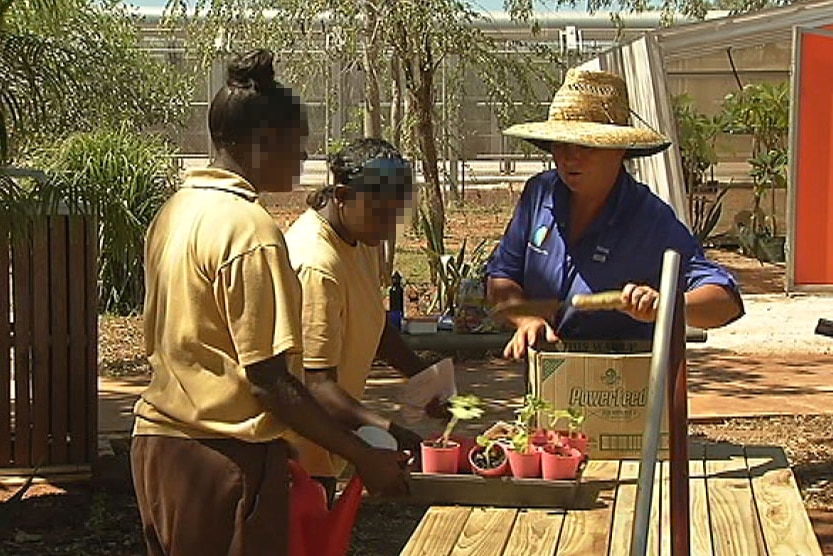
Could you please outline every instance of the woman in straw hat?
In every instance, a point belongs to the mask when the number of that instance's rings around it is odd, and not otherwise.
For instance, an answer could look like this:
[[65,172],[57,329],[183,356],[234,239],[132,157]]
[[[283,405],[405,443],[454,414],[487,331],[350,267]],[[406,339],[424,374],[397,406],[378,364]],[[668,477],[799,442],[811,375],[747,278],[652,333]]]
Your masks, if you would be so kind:
[[488,268],[488,292],[491,303],[546,298],[570,299],[573,294],[622,289],[623,311],[580,312],[566,311],[555,318],[554,326],[544,318],[533,316],[508,317],[517,330],[504,352],[507,357],[521,358],[541,335],[549,341],[563,339],[651,339],[656,315],[663,252],[670,247],[681,254],[684,280],[687,324],[703,328],[721,327],[744,314],[737,283],[731,273],[706,258],[696,239],[676,217],[671,208],[624,170],[623,159],[657,154],[670,146],[670,140],[654,130],[629,126],[629,107],[625,82],[611,73],[571,69],[554,97],[547,121],[518,124],[503,132],[507,135],[522,138],[553,155],[557,170],[544,172],[529,179],[512,219]]

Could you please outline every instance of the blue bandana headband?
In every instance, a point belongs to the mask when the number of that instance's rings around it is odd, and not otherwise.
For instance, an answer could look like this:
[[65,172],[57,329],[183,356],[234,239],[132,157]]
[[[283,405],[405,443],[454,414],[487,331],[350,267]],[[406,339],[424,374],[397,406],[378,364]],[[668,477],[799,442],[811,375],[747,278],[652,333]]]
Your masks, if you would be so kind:
[[347,183],[356,190],[361,191],[393,196],[403,199],[408,197],[412,194],[414,182],[412,169],[410,163],[406,160],[401,158],[377,157],[368,160],[359,168],[352,172]]

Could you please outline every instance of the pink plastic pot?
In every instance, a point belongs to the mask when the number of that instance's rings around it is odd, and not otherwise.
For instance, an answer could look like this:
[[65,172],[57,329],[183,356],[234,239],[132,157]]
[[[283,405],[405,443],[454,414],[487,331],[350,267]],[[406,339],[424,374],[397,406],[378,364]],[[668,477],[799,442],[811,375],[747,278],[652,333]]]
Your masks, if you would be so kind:
[[588,454],[588,449],[589,439],[586,434],[579,432],[575,432],[570,435],[569,439],[569,443],[571,447],[576,448],[582,454]]
[[586,434],[579,432],[570,432],[566,430],[558,430],[557,433],[561,438],[562,443],[568,444],[572,447],[578,449],[583,454],[587,454],[588,451],[589,439]]
[[509,464],[506,452],[503,447],[496,443],[495,448],[503,452],[503,461],[499,466],[492,468],[481,468],[475,463],[474,456],[484,450],[484,447],[478,445],[471,448],[468,453],[468,459],[472,472],[480,476],[487,477],[498,477],[506,475],[509,470]]
[[583,458],[582,452],[575,448],[567,448],[553,451],[549,449],[544,449],[541,454],[542,478],[549,480],[571,480],[576,478],[579,466]]
[[[477,445],[474,438],[451,435],[449,440],[459,444],[458,459],[458,469],[454,473],[471,473],[472,471],[468,458],[468,454],[471,448]],[[437,431],[427,437],[435,440],[436,439],[440,438],[442,434],[441,431]]]
[[459,443],[453,441],[449,441],[449,447],[436,447],[433,442],[421,442],[421,451],[422,469],[423,473],[438,474],[454,474],[458,473],[459,465],[459,457],[460,447]]
[[540,447],[545,446],[548,442],[552,431],[547,429],[539,428],[534,431],[530,438],[530,442],[533,446]]
[[471,449],[477,446],[476,440],[472,438],[462,437],[452,437],[451,439],[459,444],[458,461],[458,473],[469,473],[473,472],[468,456]]
[[537,478],[541,476],[541,454],[538,449],[534,449],[529,453],[520,453],[511,449],[508,452],[509,465],[513,476],[517,478]]

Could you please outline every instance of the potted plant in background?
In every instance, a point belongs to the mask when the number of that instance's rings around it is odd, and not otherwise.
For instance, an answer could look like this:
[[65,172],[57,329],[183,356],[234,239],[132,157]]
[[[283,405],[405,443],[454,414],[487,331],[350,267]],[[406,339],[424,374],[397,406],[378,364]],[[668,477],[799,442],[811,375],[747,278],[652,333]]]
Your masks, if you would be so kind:
[[689,217],[692,232],[701,244],[705,245],[721,218],[723,206],[722,202],[729,189],[729,184],[722,186],[714,179],[714,167],[718,160],[715,144],[718,133],[726,126],[722,114],[708,116],[698,111],[692,98],[686,93],[672,97],[677,129],[684,181],[688,197]]
[[588,450],[588,437],[579,429],[585,418],[582,409],[572,406],[565,410],[559,410],[550,412],[551,419],[550,424],[550,428],[554,428],[561,419],[566,419],[568,428],[565,430],[556,430],[555,432],[563,438],[564,443],[579,450],[582,454],[586,454]]
[[455,254],[440,253],[429,249],[425,249],[433,268],[437,269],[436,295],[429,312],[437,309],[441,312],[440,323],[440,329],[452,329],[454,325],[455,305],[460,287],[463,281],[477,273],[488,255],[486,251],[487,239],[481,240],[466,259],[467,238],[464,238],[459,251]]
[[[725,130],[730,133],[751,135],[752,143],[749,174],[753,185],[753,205],[748,223],[739,223],[737,233],[739,242],[744,252],[763,261],[784,262],[784,238],[777,226],[775,190],[786,189],[787,150],[790,92],[788,82],[777,83],[761,83],[746,85],[741,91],[727,95],[724,101]],[[768,215],[762,208],[763,202],[769,196]]]
[[451,434],[458,421],[479,418],[483,415],[482,402],[476,395],[456,395],[449,399],[449,410],[452,416],[439,439],[432,441],[423,441],[421,447],[422,467],[423,473],[442,473],[453,474],[458,472],[460,465],[460,443],[450,439]]

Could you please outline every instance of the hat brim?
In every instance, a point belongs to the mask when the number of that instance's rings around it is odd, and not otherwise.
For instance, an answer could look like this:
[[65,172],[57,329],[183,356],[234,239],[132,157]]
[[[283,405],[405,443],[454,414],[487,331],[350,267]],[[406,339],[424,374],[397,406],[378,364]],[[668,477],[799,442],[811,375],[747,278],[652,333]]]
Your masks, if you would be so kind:
[[671,145],[671,141],[666,137],[650,129],[591,122],[563,120],[552,120],[543,122],[533,122],[514,125],[503,131],[504,135],[521,138],[550,153],[552,143],[567,143],[597,148],[626,150],[626,158],[649,156],[663,151]]

